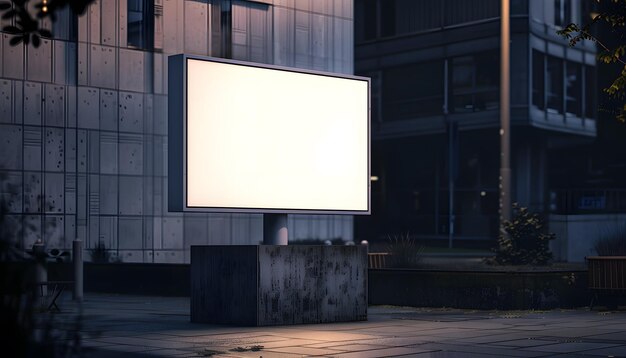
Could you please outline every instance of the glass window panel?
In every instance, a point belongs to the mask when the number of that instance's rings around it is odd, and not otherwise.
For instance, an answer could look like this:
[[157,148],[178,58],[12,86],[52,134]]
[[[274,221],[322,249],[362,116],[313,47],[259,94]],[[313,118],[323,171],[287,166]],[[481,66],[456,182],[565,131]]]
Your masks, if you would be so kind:
[[580,117],[582,109],[582,67],[580,64],[572,62],[567,62],[566,91],[566,110],[568,114],[572,114]]
[[443,98],[443,65],[442,61],[434,61],[387,69],[383,73],[383,120],[394,120],[412,118],[422,115],[442,114]]
[[544,97],[545,93],[544,78],[544,66],[545,56],[540,52],[536,50],[533,50],[532,59],[533,72],[532,77],[532,95],[533,93],[532,102],[533,104],[541,109],[545,109]]
[[153,45],[153,25],[154,21],[153,16],[154,0],[128,0],[127,7],[127,46],[150,49]]
[[499,107],[499,56],[497,50],[469,56],[460,57],[452,59],[452,69],[450,74],[451,80],[451,107],[454,112],[469,112],[496,109]]
[[396,33],[396,0],[386,0],[380,2],[380,16],[381,36],[384,37],[394,36]]
[[547,107],[549,110],[553,110],[559,113],[563,113],[563,62],[561,59],[551,56],[547,56],[547,86],[546,90],[547,94]]
[[596,108],[596,91],[597,87],[595,75],[595,68],[591,66],[584,66],[585,72],[585,97],[586,101],[585,106],[585,117],[590,118],[595,118]]

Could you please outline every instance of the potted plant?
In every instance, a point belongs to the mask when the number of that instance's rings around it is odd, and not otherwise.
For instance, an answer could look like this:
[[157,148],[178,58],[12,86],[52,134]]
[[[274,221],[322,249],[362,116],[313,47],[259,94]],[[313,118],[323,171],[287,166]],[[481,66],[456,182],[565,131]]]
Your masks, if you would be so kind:
[[604,235],[595,242],[594,246],[597,256],[590,256],[586,258],[588,265],[589,289],[594,290],[594,298],[590,306],[593,307],[593,302],[597,299],[599,294],[609,296],[624,295],[626,292],[626,225],[625,225]]

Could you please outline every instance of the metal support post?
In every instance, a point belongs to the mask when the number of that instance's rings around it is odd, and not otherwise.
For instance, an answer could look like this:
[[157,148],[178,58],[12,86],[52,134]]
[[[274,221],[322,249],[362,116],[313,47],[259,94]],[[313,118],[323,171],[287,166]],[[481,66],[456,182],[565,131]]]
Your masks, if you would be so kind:
[[73,254],[74,276],[74,281],[73,300],[81,302],[83,299],[83,244],[82,240],[77,239],[73,241]]
[[267,214],[263,214],[263,245],[288,245],[288,214]]
[[509,0],[501,0],[501,33],[500,94],[500,119],[501,123],[500,136],[500,167],[499,186],[500,196],[499,200],[500,228],[502,230],[504,221],[510,220],[511,216],[511,180],[510,157],[510,21]]

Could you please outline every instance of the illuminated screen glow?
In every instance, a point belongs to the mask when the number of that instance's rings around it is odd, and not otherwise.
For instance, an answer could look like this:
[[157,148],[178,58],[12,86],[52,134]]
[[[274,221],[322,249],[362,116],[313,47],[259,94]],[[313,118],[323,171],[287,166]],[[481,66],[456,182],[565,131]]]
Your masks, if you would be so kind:
[[363,78],[347,78],[187,58],[186,179],[186,205],[190,208],[278,209],[291,210],[369,212],[369,82]]

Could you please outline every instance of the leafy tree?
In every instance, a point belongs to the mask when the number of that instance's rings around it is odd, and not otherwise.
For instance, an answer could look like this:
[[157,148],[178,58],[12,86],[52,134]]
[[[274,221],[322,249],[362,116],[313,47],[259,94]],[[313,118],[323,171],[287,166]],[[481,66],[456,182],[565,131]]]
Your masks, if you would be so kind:
[[96,0],[40,0],[31,2],[30,0],[13,0],[11,1],[0,1],[0,11],[3,12],[2,19],[13,19],[12,25],[3,26],[2,31],[9,33],[13,35],[10,41],[10,45],[14,46],[22,42],[27,45],[30,43],[37,48],[40,44],[41,38],[52,38],[53,34],[49,29],[41,28],[41,20],[47,18],[56,21],[56,12],[68,6],[77,15],[82,15],[90,4]]
[[[602,2],[602,12],[592,14],[592,20],[584,25],[572,23],[568,25],[563,29],[556,32],[560,35],[569,40],[570,46],[576,46],[577,43],[583,40],[587,40],[595,42],[598,46],[600,50],[597,57],[600,63],[616,65],[618,70],[615,78],[609,86],[603,89],[615,103],[615,109],[607,109],[614,114],[619,121],[626,122],[626,4],[626,0],[606,0]],[[597,30],[604,30],[607,32],[601,32],[603,37],[610,34],[612,39],[607,38],[599,39]],[[595,0],[596,2],[601,3],[601,0]]]
[[498,247],[494,250],[496,256],[487,260],[487,263],[506,265],[525,265],[529,264],[540,265],[547,264],[552,258],[552,254],[549,249],[549,241],[555,239],[555,235],[551,233],[549,234],[544,233],[544,227],[543,222],[538,214],[529,212],[528,208],[520,207],[517,203],[513,203],[513,218],[509,221],[505,221],[503,225],[504,232],[498,237]]

